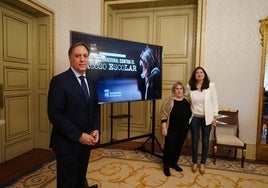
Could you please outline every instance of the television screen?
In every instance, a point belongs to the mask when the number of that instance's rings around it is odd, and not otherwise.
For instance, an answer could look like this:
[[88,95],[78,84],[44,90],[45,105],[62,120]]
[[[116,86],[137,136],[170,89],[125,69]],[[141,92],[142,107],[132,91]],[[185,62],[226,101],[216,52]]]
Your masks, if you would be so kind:
[[97,92],[100,104],[105,103],[125,102],[145,100],[150,100],[161,99],[162,93],[162,46],[118,39],[94,35],[73,31],[71,31],[71,45],[80,42],[85,43],[90,48],[89,63],[89,67],[91,77],[96,83]]

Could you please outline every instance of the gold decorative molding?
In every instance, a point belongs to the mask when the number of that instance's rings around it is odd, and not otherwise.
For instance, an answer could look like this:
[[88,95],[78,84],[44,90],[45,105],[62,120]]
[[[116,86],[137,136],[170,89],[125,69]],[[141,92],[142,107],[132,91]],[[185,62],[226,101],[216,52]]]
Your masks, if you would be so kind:
[[263,110],[266,109],[265,104],[266,106],[264,99],[264,95],[267,91],[267,88],[265,88],[265,85],[267,85],[267,77],[268,71],[267,66],[267,59],[268,51],[267,53],[268,29],[268,16],[264,19],[260,20],[260,29],[259,29],[261,36],[262,53],[262,57],[260,75],[259,99],[258,120],[257,136],[256,145],[256,159],[259,160],[267,160],[268,154],[268,148],[267,137],[264,143],[262,142],[263,124],[267,123],[267,118],[263,118],[268,114]]
[[206,25],[206,14],[207,4],[207,0],[198,0],[197,13],[197,21],[196,42],[196,56],[195,65],[198,66],[203,66],[204,64],[204,57],[205,43]]
[[260,28],[261,37],[261,41],[262,47],[264,44],[263,45],[264,39],[266,39],[265,36],[267,34],[268,30],[268,17],[267,17],[264,19],[260,20],[261,25]]

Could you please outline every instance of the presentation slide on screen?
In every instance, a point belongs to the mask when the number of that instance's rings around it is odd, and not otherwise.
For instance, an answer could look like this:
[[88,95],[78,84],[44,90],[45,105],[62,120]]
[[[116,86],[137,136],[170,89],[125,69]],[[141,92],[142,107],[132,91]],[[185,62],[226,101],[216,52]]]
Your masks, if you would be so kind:
[[102,103],[126,102],[133,101],[148,100],[161,99],[162,83],[162,46],[161,46],[117,39],[99,36],[73,31],[71,31],[71,44],[74,44],[78,42],[83,42],[90,48],[89,65],[90,75],[95,82],[100,105]]

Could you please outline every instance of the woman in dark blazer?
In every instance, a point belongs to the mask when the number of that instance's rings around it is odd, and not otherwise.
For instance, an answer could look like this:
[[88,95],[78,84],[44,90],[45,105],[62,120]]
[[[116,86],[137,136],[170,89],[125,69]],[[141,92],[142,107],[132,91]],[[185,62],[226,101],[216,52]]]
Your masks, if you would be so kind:
[[[81,188],[85,187],[86,174],[90,153],[90,147],[96,144],[99,140],[100,123],[99,120],[99,107],[97,95],[92,81],[89,76],[88,68],[88,63],[89,49],[84,43],[78,43],[70,47],[69,54],[70,68],[66,71],[52,78],[50,85],[48,96],[48,117],[53,126],[52,130],[50,146],[54,151],[56,155],[57,167],[57,188]],[[79,78],[82,74],[84,80],[87,86],[87,94],[84,94],[81,86],[82,80]]]

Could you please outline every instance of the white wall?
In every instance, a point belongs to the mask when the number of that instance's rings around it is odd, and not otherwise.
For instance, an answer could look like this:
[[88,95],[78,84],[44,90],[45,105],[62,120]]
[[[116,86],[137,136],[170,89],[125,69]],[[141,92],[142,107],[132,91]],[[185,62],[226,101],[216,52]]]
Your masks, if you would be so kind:
[[[260,25],[259,20],[268,16],[268,0],[207,0],[207,15],[204,66],[211,80],[215,82],[219,97],[220,107],[228,107],[240,110],[240,123],[241,127],[240,134],[242,138],[249,144],[256,144],[257,119],[258,111],[259,81],[261,57],[261,38],[259,30]],[[95,34],[100,34],[101,29],[101,0],[69,0],[64,2],[52,0],[38,0],[55,11],[55,51],[55,74],[62,72],[69,67],[67,53],[70,43],[70,30],[75,30]],[[251,157],[254,157],[254,152]]]
[[240,115],[240,126],[241,124],[240,134],[243,140],[249,144],[256,144],[258,106],[261,58],[261,36],[259,31],[260,25],[259,20],[268,16],[268,1],[266,0],[208,0],[207,5],[206,45],[205,52],[204,65],[211,79],[216,83],[219,99],[220,107],[228,107],[239,110]]
[[55,64],[54,68],[55,74],[62,72],[68,68],[69,68],[68,51],[70,44],[70,30],[82,32],[95,34],[99,35],[101,31],[101,0],[37,0],[47,6],[53,10],[55,14]]

